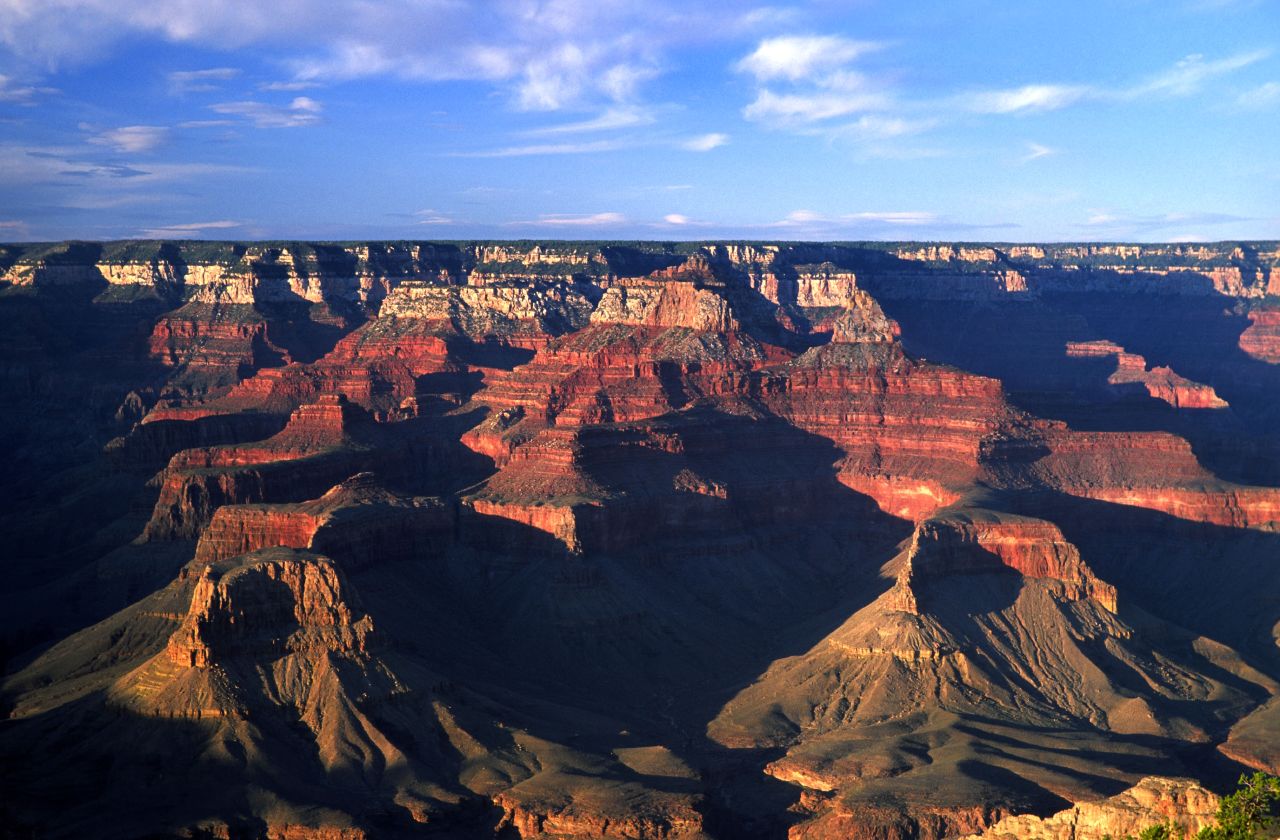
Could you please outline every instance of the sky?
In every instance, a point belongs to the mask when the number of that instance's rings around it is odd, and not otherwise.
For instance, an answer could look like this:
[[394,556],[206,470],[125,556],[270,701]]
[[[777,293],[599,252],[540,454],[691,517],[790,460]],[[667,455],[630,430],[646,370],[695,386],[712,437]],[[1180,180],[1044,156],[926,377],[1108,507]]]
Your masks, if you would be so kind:
[[795,0],[774,5],[698,0],[0,0],[0,240],[163,238],[262,239],[646,239],[1104,241],[1178,241],[1280,238],[1280,0]]

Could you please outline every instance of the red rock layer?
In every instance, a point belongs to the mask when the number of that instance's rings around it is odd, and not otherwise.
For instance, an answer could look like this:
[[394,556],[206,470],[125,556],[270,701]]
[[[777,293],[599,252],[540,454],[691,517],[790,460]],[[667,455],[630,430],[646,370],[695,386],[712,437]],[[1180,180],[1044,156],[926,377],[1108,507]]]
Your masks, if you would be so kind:
[[1079,432],[1058,428],[1047,429],[1044,440],[1048,453],[1033,466],[1031,473],[1048,485],[1073,495],[1157,510],[1179,518],[1239,528],[1272,528],[1280,519],[1280,489],[1241,486],[1218,480],[1199,463],[1185,438],[1162,432]]
[[267,547],[280,546],[313,550],[342,559],[347,568],[359,568],[374,562],[394,562],[441,551],[452,536],[453,511],[437,499],[425,498],[404,499],[384,490],[373,475],[359,474],[328,490],[322,497],[302,503],[269,505],[231,504],[219,507],[199,538],[195,558],[197,563],[214,563]]
[[[331,563],[289,558],[259,560],[223,573],[207,566],[201,573],[193,592],[190,610],[166,647],[166,656],[177,665],[204,668],[231,656],[275,650],[282,652],[306,645],[344,652],[363,652],[372,622],[355,617],[343,596],[343,584],[335,567]],[[278,634],[281,628],[297,628],[283,640]]]
[[284,491],[291,498],[314,496],[359,470],[359,453],[342,448],[349,443],[349,426],[359,410],[339,396],[324,396],[316,403],[298,408],[283,431],[261,443],[184,450],[173,457],[160,476],[161,490],[151,518],[140,537],[141,541],[194,538],[221,505],[267,501]]
[[955,574],[981,573],[1008,568],[1028,578],[1050,579],[1062,585],[1057,594],[1068,600],[1092,599],[1113,613],[1117,608],[1115,587],[1099,580],[1083,561],[1077,548],[1066,540],[1058,526],[1044,520],[978,511],[966,511],[923,522],[913,535],[907,564],[899,578],[900,585],[927,586],[929,581]]
[[1089,342],[1071,342],[1067,344],[1066,353],[1069,358],[1100,358],[1115,357],[1118,369],[1106,380],[1113,386],[1137,385],[1145,389],[1151,397],[1167,403],[1174,408],[1207,409],[1218,409],[1227,407],[1227,403],[1219,397],[1212,387],[1186,379],[1175,373],[1167,366],[1148,368],[1145,358],[1140,355],[1125,352],[1123,347],[1108,341],[1093,341]]
[[[1241,335],[1239,341],[1239,348],[1249,356],[1271,364],[1280,364],[1280,308],[1266,307],[1253,310],[1248,314],[1250,324]],[[1274,293],[1280,295],[1280,270],[1273,270],[1273,282],[1278,287]]]

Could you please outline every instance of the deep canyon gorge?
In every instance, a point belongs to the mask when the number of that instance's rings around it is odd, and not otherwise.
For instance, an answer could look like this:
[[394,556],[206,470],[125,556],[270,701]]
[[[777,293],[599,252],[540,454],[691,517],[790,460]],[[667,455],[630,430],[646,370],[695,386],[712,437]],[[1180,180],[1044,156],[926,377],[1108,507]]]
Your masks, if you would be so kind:
[[720,242],[131,242],[0,245],[0,377],[5,585],[0,590],[0,818],[14,837],[528,838],[937,838],[970,835],[1098,839],[1176,815],[1193,831],[1243,770],[1280,774],[1280,243],[1252,242],[1171,245]]

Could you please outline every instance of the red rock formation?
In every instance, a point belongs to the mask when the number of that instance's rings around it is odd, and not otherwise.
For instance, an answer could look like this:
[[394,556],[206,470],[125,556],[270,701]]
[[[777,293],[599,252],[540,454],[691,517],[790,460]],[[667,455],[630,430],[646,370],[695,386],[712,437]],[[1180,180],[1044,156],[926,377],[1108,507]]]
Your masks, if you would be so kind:
[[1139,355],[1125,352],[1123,347],[1108,341],[1067,343],[1066,353],[1069,358],[1101,358],[1116,357],[1117,369],[1106,381],[1113,386],[1139,385],[1152,397],[1163,401],[1175,408],[1208,409],[1226,408],[1228,404],[1217,395],[1212,387],[1188,380],[1178,375],[1165,365],[1149,369],[1145,359]]
[[918,526],[913,536],[908,560],[899,574],[898,585],[912,588],[949,575],[989,572],[1004,567],[1030,578],[1050,579],[1062,585],[1056,592],[1056,596],[1071,600],[1090,598],[1114,614],[1117,608],[1115,587],[1100,581],[1082,560],[1075,546],[1066,541],[1058,527],[1050,522],[1005,514],[994,515],[984,511],[967,511],[926,521]]
[[371,474],[359,474],[330,489],[320,498],[303,503],[270,505],[228,504],[218,508],[199,538],[195,558],[197,563],[208,564],[269,547],[280,546],[315,550],[342,559],[349,567],[407,559],[429,550],[440,551],[448,541],[453,525],[453,513],[437,499],[403,499],[385,491]]
[[[1251,310],[1248,315],[1250,324],[1241,335],[1239,341],[1239,348],[1249,356],[1271,364],[1280,364],[1280,308],[1265,307]],[[1268,294],[1280,295],[1280,269],[1273,269],[1272,282],[1276,288]]]
[[357,451],[350,450],[349,427],[359,411],[339,396],[324,396],[316,403],[299,407],[283,431],[263,442],[187,450],[175,455],[160,476],[160,496],[140,539],[146,541],[196,537],[221,505],[268,501],[283,491],[288,499],[320,494],[324,489],[359,470]]
[[[193,593],[190,611],[169,641],[165,655],[175,664],[205,669],[225,658],[259,650],[264,645],[273,652],[297,652],[303,646],[315,646],[342,653],[363,653],[372,624],[367,618],[356,619],[343,598],[340,576],[331,564],[306,560],[284,559],[250,563],[222,574],[207,565],[199,575]],[[298,628],[284,640],[275,635],[280,628]]]

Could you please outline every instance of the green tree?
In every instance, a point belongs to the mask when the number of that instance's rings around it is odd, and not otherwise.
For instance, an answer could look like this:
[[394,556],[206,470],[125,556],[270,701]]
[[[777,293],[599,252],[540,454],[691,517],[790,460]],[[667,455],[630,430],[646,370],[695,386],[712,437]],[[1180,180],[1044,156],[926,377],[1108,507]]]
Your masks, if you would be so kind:
[[1257,771],[1252,777],[1243,774],[1238,781],[1238,790],[1223,799],[1216,818],[1218,824],[1202,829],[1195,840],[1272,840],[1280,836],[1280,778]]

